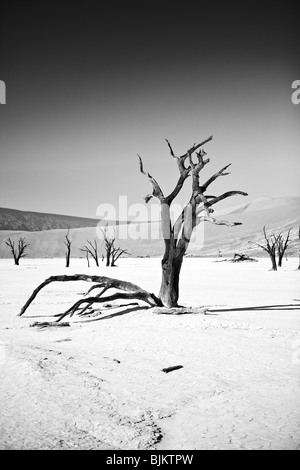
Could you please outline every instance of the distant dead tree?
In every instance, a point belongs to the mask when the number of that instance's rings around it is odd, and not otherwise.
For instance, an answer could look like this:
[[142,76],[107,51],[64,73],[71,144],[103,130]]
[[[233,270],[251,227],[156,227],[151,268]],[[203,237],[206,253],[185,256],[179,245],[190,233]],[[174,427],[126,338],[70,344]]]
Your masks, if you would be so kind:
[[113,251],[114,245],[116,238],[115,233],[115,229],[113,232],[113,236],[111,237],[109,237],[107,228],[106,227],[103,231],[101,228],[101,231],[103,235],[104,242],[104,246],[106,258],[106,265],[107,267],[110,266],[112,253]]
[[66,260],[66,267],[69,267],[70,263],[71,246],[72,242],[69,237],[69,229],[65,237],[66,241],[64,243],[66,247],[66,252],[65,256]]
[[276,253],[278,245],[278,240],[279,236],[272,235],[268,237],[266,233],[266,229],[264,225],[263,230],[264,236],[266,243],[266,245],[262,245],[257,243],[251,242],[249,243],[252,243],[261,248],[266,252],[267,252],[270,257],[272,263],[272,267],[271,270],[277,271]]
[[288,247],[288,246],[290,239],[289,240],[291,230],[290,228],[287,235],[285,239],[280,232],[280,234],[278,236],[277,250],[278,252],[278,266],[281,267],[282,267],[282,261],[285,253]]
[[127,254],[131,254],[125,249],[121,249],[120,247],[116,247],[115,245],[116,239],[115,229],[113,229],[113,236],[109,237],[107,228],[103,230],[101,230],[103,234],[104,240],[104,245],[106,256],[106,266],[116,267],[116,262],[122,255]]
[[19,265],[19,260],[22,258],[27,256],[27,247],[30,245],[25,242],[25,237],[20,237],[17,244],[9,238],[5,241],[6,244],[9,248],[14,259],[15,265]]
[[254,258],[248,256],[242,253],[235,253],[233,258],[229,261],[236,263],[234,262],[242,262],[246,261],[253,262],[257,262],[258,260]]
[[[87,245],[86,245],[82,248],[79,250],[86,253],[87,261],[88,259],[88,255],[91,255],[95,262],[97,267],[99,267],[98,254],[98,248],[96,239],[94,239],[93,244],[91,241],[87,240]],[[88,262],[88,267],[89,265],[89,260]]]
[[130,254],[127,249],[122,249],[118,247],[117,248],[113,247],[111,254],[111,267],[115,267],[116,266],[116,262],[121,256],[125,254],[128,255]]
[[228,259],[224,258],[220,260],[216,260],[215,262],[229,262],[233,263],[246,262],[258,262],[258,260],[254,258],[248,256],[242,253],[235,253],[233,257],[234,258]]

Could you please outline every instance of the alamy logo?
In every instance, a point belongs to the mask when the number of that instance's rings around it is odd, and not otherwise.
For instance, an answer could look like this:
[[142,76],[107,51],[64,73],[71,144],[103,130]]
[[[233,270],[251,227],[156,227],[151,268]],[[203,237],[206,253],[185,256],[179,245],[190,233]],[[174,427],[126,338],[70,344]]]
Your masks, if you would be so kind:
[[6,86],[4,81],[0,80],[0,104],[6,104]]
[[294,93],[292,95],[292,103],[296,105],[300,104],[300,80],[295,80],[292,84],[292,89],[295,89]]

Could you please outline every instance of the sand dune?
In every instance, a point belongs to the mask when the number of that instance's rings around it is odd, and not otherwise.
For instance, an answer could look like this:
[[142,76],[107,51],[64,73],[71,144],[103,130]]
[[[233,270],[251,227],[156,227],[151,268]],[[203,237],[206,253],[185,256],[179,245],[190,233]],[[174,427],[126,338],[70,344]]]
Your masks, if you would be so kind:
[[[242,222],[243,225],[235,227],[217,226],[207,223],[200,225],[196,230],[189,248],[189,254],[196,256],[217,256],[220,250],[223,256],[229,256],[237,252],[245,252],[255,256],[260,256],[264,255],[261,250],[249,244],[249,240],[261,243],[263,239],[262,227],[266,225],[268,233],[285,232],[292,228],[292,239],[288,253],[295,256],[299,251],[298,230],[300,223],[300,198],[290,198],[261,198],[248,203],[216,211],[215,216],[230,221]],[[151,223],[138,223],[124,224],[116,227],[116,232],[119,237],[118,244],[127,249],[133,257],[140,256],[161,256],[163,252],[163,243],[160,237],[160,228],[159,223],[155,221]],[[0,231],[0,258],[6,258],[10,257],[8,250],[3,241],[9,237],[16,239],[20,236],[25,236],[30,245],[29,256],[33,258],[51,258],[64,257],[65,250],[64,241],[67,229],[33,232],[11,231]],[[71,256],[75,258],[82,256],[80,250],[87,240],[98,239],[100,257],[104,250],[102,233],[94,227],[72,228],[69,235],[72,240],[72,249]]]
[[95,227],[98,221],[97,219],[87,218],[54,214],[43,213],[17,210],[6,208],[0,208],[0,230],[7,230],[14,231],[18,230],[25,231],[38,231],[54,229],[61,229],[85,227]]

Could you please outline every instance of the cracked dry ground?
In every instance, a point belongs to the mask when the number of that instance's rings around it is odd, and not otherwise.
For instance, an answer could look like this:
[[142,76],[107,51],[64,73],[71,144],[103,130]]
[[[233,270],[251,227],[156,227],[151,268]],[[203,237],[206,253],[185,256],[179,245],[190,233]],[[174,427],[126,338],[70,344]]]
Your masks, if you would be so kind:
[[[293,358],[295,342],[300,343],[297,330],[273,329],[246,321],[238,322],[229,315],[224,317],[199,315],[173,316],[155,315],[150,309],[112,318],[106,321],[72,322],[70,328],[37,330],[29,327],[30,321],[26,318],[1,330],[2,360],[0,371],[0,411],[1,415],[0,447],[6,449],[260,449],[300,449],[299,365]],[[162,367],[183,364],[182,368],[166,375],[162,371]]]

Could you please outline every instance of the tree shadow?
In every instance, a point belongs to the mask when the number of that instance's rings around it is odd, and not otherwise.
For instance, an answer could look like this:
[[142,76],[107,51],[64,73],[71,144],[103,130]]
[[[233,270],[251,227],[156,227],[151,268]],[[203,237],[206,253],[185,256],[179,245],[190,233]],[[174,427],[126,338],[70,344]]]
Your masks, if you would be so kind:
[[22,318],[24,318],[28,319],[43,318],[47,318],[51,317],[53,318],[61,316],[61,314],[51,314],[53,315],[47,314],[49,315],[30,315],[32,316],[27,315]]
[[[105,315],[106,312],[102,312],[98,315],[102,315],[100,316],[95,318],[85,319],[74,321],[74,323],[86,323],[99,321],[103,320],[107,320],[116,317],[121,316],[137,311],[143,310],[147,310],[151,307],[145,306],[147,307],[141,306],[137,306],[117,312],[111,314]],[[115,307],[118,308],[120,307]]]
[[[179,316],[201,314],[205,316],[218,316],[218,313],[252,311],[293,311],[300,310],[300,303],[298,304],[286,304],[278,305],[256,306],[229,308],[218,308],[216,309],[207,307],[207,310],[202,313],[190,311],[182,312],[173,312],[169,311],[161,312],[160,315]],[[128,306],[124,304],[109,307],[103,311],[100,311],[98,316],[94,318],[88,318],[89,313],[82,315],[81,319],[73,322],[76,323],[86,323],[99,321],[121,316],[134,312],[151,309],[149,306],[142,306],[135,304],[128,304],[129,307],[131,305],[133,306],[124,310],[109,314],[108,315],[108,310],[125,307]],[[60,314],[54,314],[52,315],[41,315],[25,316],[29,319],[46,318],[52,317],[54,318],[62,316]]]
[[281,305],[274,305],[262,306],[240,307],[236,308],[214,309],[209,309],[209,312],[217,312],[219,313],[224,312],[245,311],[280,311],[285,310],[283,311],[290,310],[300,310],[300,304],[285,304]]

